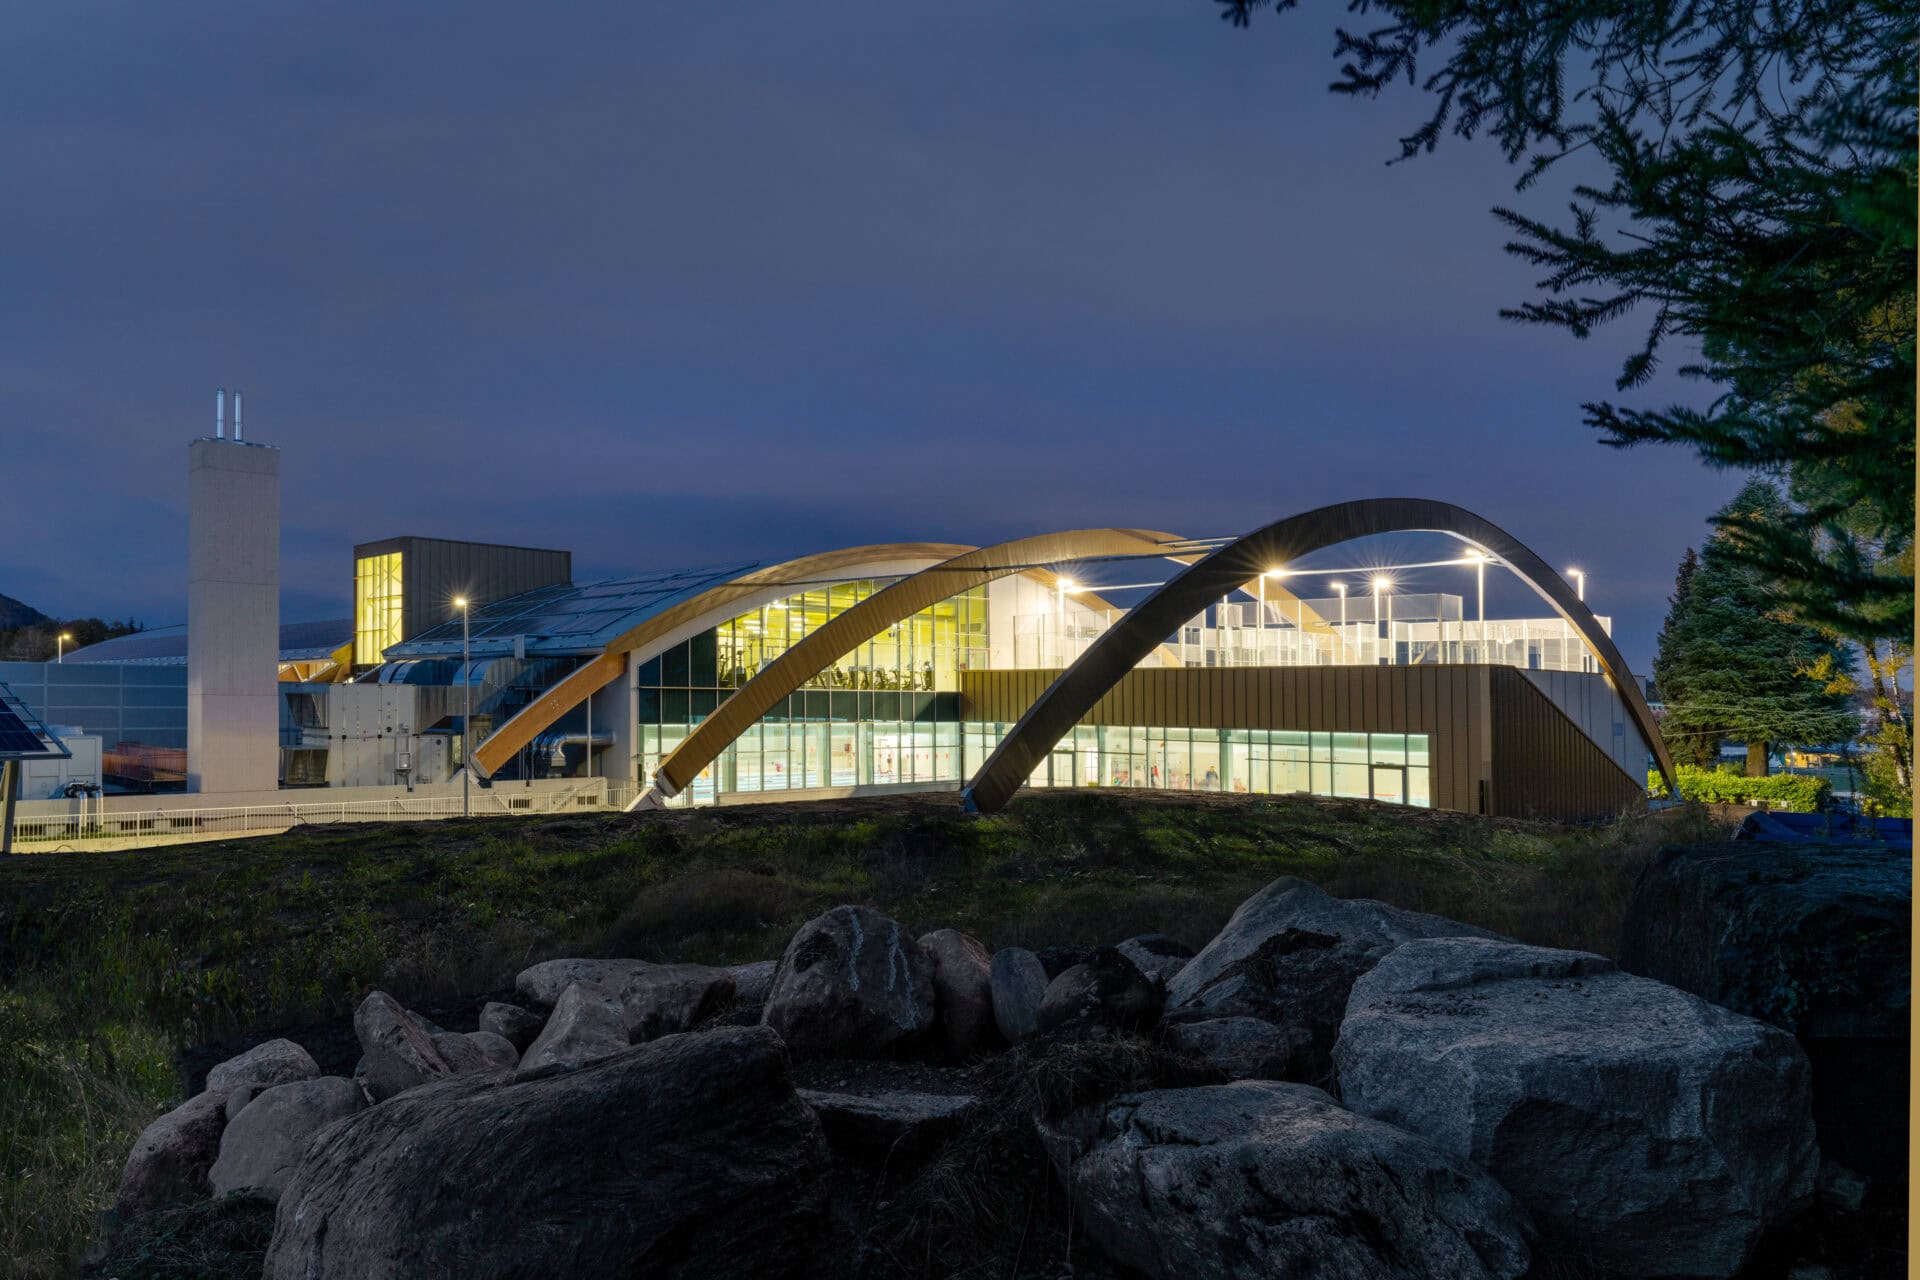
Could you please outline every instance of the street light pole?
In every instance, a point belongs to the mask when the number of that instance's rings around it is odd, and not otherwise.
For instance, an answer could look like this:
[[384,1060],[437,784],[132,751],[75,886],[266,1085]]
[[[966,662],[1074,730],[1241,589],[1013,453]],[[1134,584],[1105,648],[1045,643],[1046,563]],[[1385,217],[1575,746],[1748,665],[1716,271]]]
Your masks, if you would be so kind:
[[1338,594],[1340,602],[1340,638],[1344,657],[1350,653],[1350,639],[1347,632],[1347,586],[1343,581],[1330,584],[1332,589]]
[[64,657],[64,644],[72,639],[71,633],[62,632],[57,635],[57,655],[56,659],[57,665],[63,665]]
[[463,596],[455,598],[454,604],[462,613],[463,659],[462,670],[463,703],[462,744],[462,783],[463,817],[471,817],[470,796],[470,784],[472,745],[471,738],[471,670],[470,647],[470,612],[467,598]]

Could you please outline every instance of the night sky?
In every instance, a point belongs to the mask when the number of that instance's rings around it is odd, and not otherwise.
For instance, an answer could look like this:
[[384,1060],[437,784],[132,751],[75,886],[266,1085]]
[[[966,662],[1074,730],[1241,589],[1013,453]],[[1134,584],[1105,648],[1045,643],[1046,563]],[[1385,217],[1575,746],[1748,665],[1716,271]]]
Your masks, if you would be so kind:
[[[1493,203],[1549,215],[1565,206],[1566,179],[1520,197],[1494,144],[1448,142],[1436,155],[1387,166],[1427,104],[1408,90],[1371,104],[1328,94],[1337,6],[1319,5],[1235,32],[1202,0],[1110,0],[1102,5],[813,3],[808,5],[234,4],[68,1],[0,9],[0,362],[0,455],[9,537],[0,544],[0,590],[54,614],[184,618],[186,442],[210,431],[216,384],[246,391],[248,436],[283,448],[285,618],[346,615],[353,542],[406,533],[572,548],[578,578],[913,537],[980,543],[1047,529],[1113,524],[1225,535],[1322,502],[1379,494],[1443,497],[1493,518],[1556,564],[1579,564],[1635,668],[1645,671],[1677,559],[1739,482],[1673,450],[1608,451],[1580,424],[1580,401],[1605,397],[1637,326],[1582,341],[1500,320],[1497,310],[1530,296],[1531,271],[1504,255]],[[1704,389],[1666,377],[1627,401],[1705,400]]]

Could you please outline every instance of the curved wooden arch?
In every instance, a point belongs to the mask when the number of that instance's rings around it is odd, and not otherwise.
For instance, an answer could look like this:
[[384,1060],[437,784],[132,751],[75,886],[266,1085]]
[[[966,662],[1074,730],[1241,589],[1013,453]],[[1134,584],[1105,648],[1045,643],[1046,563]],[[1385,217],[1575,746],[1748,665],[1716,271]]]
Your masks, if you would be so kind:
[[[745,684],[704,721],[656,769],[652,785],[660,798],[670,799],[684,789],[734,741],[778,703],[858,645],[937,602],[1002,577],[1029,570],[1032,565],[1098,557],[1163,553],[1175,535],[1146,530],[1109,528],[1058,532],[1023,538],[964,552],[900,581],[842,613],[794,645]],[[1170,554],[1169,558],[1191,562],[1192,555]]]
[[805,556],[746,573],[669,607],[612,640],[604,651],[523,708],[492,733],[471,755],[478,776],[489,777],[539,734],[628,669],[630,654],[638,653],[638,662],[746,609],[791,593],[793,585],[835,576],[893,576],[913,573],[971,549],[963,544],[908,542],[853,547]]
[[1317,550],[1365,536],[1398,532],[1437,532],[1454,537],[1506,563],[1578,633],[1616,689],[1673,793],[1677,795],[1672,761],[1641,692],[1615,645],[1573,590],[1541,558],[1496,525],[1460,507],[1432,500],[1398,498],[1361,500],[1332,505],[1283,519],[1226,544],[1175,575],[1097,640],[1029,708],[964,789],[964,804],[972,812],[998,812],[1064,735],[1089,713],[1098,700],[1176,627],[1268,566],[1288,563]]

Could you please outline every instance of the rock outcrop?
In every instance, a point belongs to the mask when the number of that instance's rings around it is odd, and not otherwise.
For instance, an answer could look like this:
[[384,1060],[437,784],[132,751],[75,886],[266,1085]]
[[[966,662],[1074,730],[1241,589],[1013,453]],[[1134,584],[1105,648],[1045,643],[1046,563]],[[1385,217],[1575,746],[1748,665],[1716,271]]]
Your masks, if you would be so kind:
[[294,1081],[318,1078],[322,1074],[319,1065],[303,1047],[288,1039],[274,1039],[263,1043],[209,1069],[205,1088],[230,1090],[245,1086],[262,1088]]
[[272,1086],[260,1092],[227,1126],[221,1138],[218,1157],[208,1173],[212,1192],[276,1202],[302,1157],[309,1139],[328,1124],[360,1111],[366,1105],[358,1086],[344,1077],[322,1077]]
[[1002,1037],[1011,1044],[1037,1033],[1039,1009],[1045,996],[1049,980],[1041,961],[1035,953],[1024,948],[1008,947],[993,953],[990,972],[991,996],[996,1026]]
[[769,994],[777,968],[777,962],[769,960],[728,966],[727,971],[735,983],[735,1000],[747,1003],[763,1003]]
[[561,994],[542,1032],[522,1056],[520,1066],[524,1070],[552,1067],[570,1069],[620,1051],[630,1044],[621,1001],[597,984],[578,981],[568,986]]
[[823,1217],[822,1175],[829,1158],[819,1122],[793,1090],[779,1037],[764,1028],[729,1028],[627,1048],[570,1071],[547,1069],[457,1077],[401,1095],[321,1131],[283,1193],[264,1270],[266,1280],[382,1280],[441,1275],[483,1280],[552,1275],[581,1280],[805,1275],[817,1259],[810,1247]]
[[1489,940],[1445,938],[1410,942],[1398,947],[1355,984],[1334,1054],[1343,1098],[1353,1109],[1415,1132],[1486,1169],[1528,1206],[1539,1225],[1606,1266],[1628,1275],[1727,1277],[1739,1272],[1763,1231],[1808,1200],[1816,1165],[1807,1063],[1792,1036],[1668,986],[1620,972],[1603,957]]
[[208,1173],[219,1154],[221,1136],[226,1126],[227,1090],[209,1090],[193,1097],[149,1124],[136,1140],[124,1167],[115,1204],[121,1214],[146,1213],[172,1204],[204,1199],[210,1194]]
[[1526,1214],[1501,1187],[1471,1163],[1405,1131],[1343,1109],[1324,1092],[1303,1084],[1247,1081],[1223,1086],[1162,1090],[1124,1096],[1042,1130],[1045,1141],[1090,1238],[1112,1257],[1156,1280],[1260,1280],[1272,1276],[1311,1276],[1342,1280],[1516,1280],[1530,1267],[1530,1228]]
[[1912,867],[1907,850],[1864,844],[1739,842],[1662,850],[1642,873],[1625,916],[1620,967],[1679,987],[1716,1003],[1798,1034],[1813,1066],[1814,1109],[1821,1147],[1844,1163],[1883,1177],[1906,1176],[1906,1082],[1910,1012]]
[[870,908],[841,905],[801,926],[786,948],[761,1019],[798,1052],[851,1056],[874,1054],[927,1031],[933,1024],[935,1009],[931,960],[895,921]]
[[1062,1031],[1075,1036],[1101,1030],[1141,1032],[1151,1027],[1160,1016],[1164,999],[1161,986],[1144,976],[1134,964],[1114,947],[1096,948],[1087,961],[1064,970],[1049,983],[1037,1015],[1038,1030],[1042,1033]]
[[1171,980],[1195,954],[1193,948],[1164,934],[1152,933],[1129,938],[1115,945],[1147,978],[1165,983]]
[[1282,876],[1239,905],[1223,930],[1166,984],[1169,1022],[1253,1015],[1306,1033],[1306,1042],[1293,1059],[1292,1076],[1314,1082],[1331,1078],[1330,1055],[1353,983],[1396,946],[1418,938],[1449,936],[1495,937],[1486,931],[1440,917],[1408,911],[1371,900],[1334,898],[1307,881]]
[[931,961],[940,1045],[951,1058],[964,1058],[987,1052],[1002,1043],[994,1017],[991,954],[980,941],[958,930],[942,929],[923,935],[918,942]]

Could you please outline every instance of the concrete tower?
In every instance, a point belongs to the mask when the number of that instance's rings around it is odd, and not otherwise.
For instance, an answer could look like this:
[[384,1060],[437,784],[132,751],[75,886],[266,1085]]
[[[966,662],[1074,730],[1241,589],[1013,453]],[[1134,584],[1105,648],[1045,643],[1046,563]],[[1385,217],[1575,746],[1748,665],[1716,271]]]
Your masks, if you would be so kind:
[[217,397],[215,437],[195,439],[189,447],[188,789],[199,793],[269,791],[278,787],[278,727],[280,451],[241,439],[240,392],[234,394],[233,437],[226,438],[224,390]]

